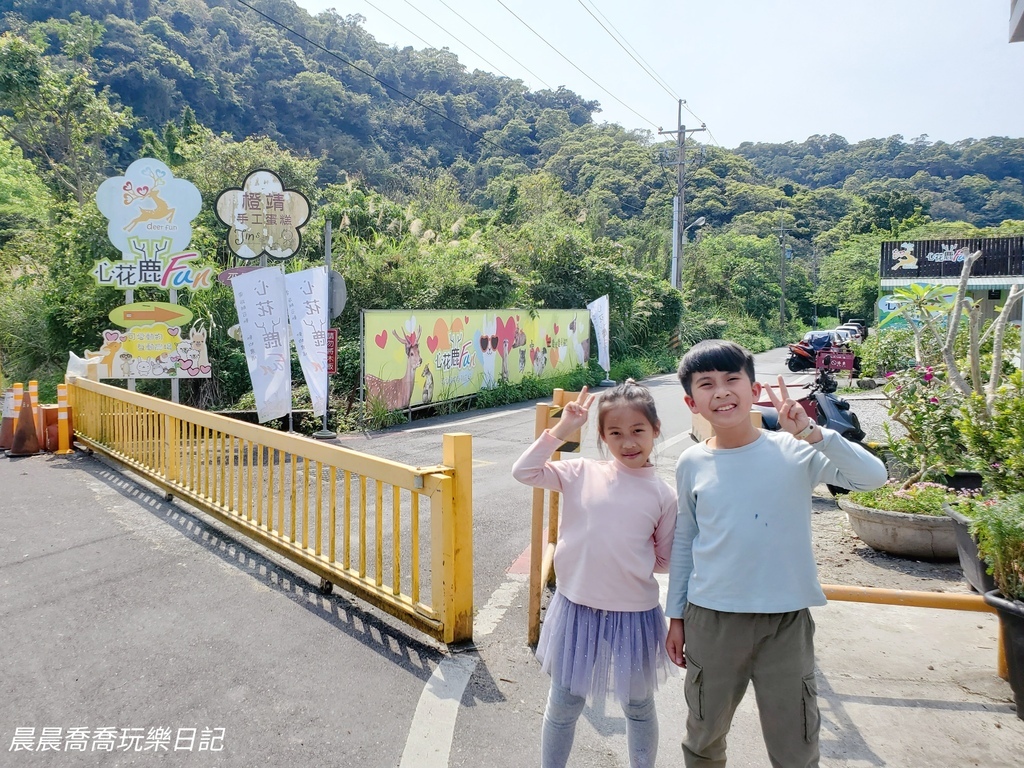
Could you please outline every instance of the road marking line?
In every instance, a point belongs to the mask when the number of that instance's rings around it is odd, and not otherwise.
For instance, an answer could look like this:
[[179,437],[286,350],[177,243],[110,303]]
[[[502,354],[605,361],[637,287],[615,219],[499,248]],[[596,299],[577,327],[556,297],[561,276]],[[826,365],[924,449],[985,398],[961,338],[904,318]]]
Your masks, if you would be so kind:
[[408,433],[438,429],[450,428],[463,425],[470,424],[521,413],[534,409],[530,407],[496,413],[470,419],[460,420],[456,422],[447,422],[439,424],[407,429],[398,431],[401,433]]
[[412,721],[399,768],[448,768],[455,724],[463,693],[478,663],[478,657],[463,655],[442,660],[435,669],[422,692]]
[[666,440],[658,446],[657,446],[659,450],[664,450],[675,445],[684,440],[688,440],[692,439],[689,430]]
[[[458,714],[463,694],[480,660],[478,653],[472,652],[442,659],[425,685],[412,720],[399,768],[447,768]],[[526,582],[525,576],[511,575],[491,596],[487,603],[474,617],[474,638],[477,642],[494,630]]]
[[476,615],[474,619],[474,638],[479,639],[488,635],[494,630],[516,598],[527,579],[526,574],[509,574],[508,579],[493,593],[488,602]]

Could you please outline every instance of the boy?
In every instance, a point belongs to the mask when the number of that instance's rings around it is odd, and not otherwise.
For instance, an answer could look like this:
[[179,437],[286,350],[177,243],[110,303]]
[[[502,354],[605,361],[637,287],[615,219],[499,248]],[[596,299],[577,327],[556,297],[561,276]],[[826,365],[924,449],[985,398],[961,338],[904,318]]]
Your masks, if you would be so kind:
[[749,682],[753,682],[764,738],[772,765],[793,768],[818,765],[819,719],[814,671],[813,624],[808,607],[827,603],[817,578],[811,535],[811,493],[817,484],[826,482],[852,489],[872,489],[885,483],[887,474],[883,463],[866,450],[815,424],[789,395],[780,375],[777,394],[767,387],[769,397],[779,413],[780,433],[764,432],[752,426],[748,415],[762,388],[754,379],[753,355],[733,342],[715,340],[698,343],[683,357],[678,370],[688,408],[706,418],[716,430],[714,436],[682,453],[676,468],[679,511],[671,558],[667,611],[670,627],[666,644],[670,660],[686,669],[685,694],[689,711],[683,749],[687,768],[726,766],[726,735]]

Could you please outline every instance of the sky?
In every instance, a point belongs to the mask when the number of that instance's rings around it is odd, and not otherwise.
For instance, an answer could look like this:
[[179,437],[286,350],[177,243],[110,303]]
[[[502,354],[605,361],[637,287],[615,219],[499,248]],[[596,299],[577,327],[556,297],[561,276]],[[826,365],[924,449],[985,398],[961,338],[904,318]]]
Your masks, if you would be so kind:
[[[312,15],[332,7],[340,16],[362,15],[364,28],[382,43],[398,46],[449,48],[469,70],[476,68],[522,80],[532,89],[564,86],[603,106],[594,121],[617,123],[629,129],[672,130],[677,126],[677,98],[686,99],[682,123],[688,128],[706,125],[710,132],[693,134],[692,139],[731,148],[743,142],[799,142],[814,134],[840,134],[851,142],[900,134],[908,140],[927,134],[929,141],[1024,135],[1024,42],[1009,44],[1009,0],[658,0],[296,0]],[[626,41],[620,47],[608,31]]]

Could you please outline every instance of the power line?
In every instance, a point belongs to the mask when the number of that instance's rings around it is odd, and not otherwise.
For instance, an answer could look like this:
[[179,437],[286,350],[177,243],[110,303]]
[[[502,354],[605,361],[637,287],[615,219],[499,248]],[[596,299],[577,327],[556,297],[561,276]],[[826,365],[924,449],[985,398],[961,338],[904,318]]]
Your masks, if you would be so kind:
[[[476,131],[452,119],[446,115],[383,80],[321,44],[311,39],[280,21],[253,6],[245,0],[235,0],[241,5],[247,8],[268,21],[293,35],[304,42],[352,68],[376,82],[385,88],[396,93],[431,113],[456,126],[510,157],[516,157],[536,170],[536,166],[532,159],[516,152],[511,151],[492,141]],[[621,207],[627,208],[642,214],[644,210],[620,200],[618,200]]]
[[548,90],[553,90],[550,85],[532,71],[482,31],[460,14],[443,0],[437,0],[451,12],[457,16],[465,23],[473,29],[521,67],[545,86]]
[[[642,63],[605,25],[582,0],[576,0],[601,27],[633,60],[652,80],[675,100],[679,101],[679,96],[667,86],[661,78],[654,73],[652,68],[644,62]],[[594,9],[607,21],[609,25],[614,27],[600,11],[595,4]],[[616,33],[621,37],[621,33],[616,29]]]
[[368,0],[364,0],[370,7],[377,11],[410,34],[412,35],[425,44],[428,48],[439,49],[437,46],[435,46],[394,18]]
[[621,105],[645,122],[649,124],[657,130],[661,127],[639,113],[612,93],[593,78],[562,53],[561,51],[548,41],[512,10],[501,0],[497,0],[498,3],[543,42],[560,56],[568,63],[600,89]]
[[454,40],[462,45],[472,53],[477,56],[503,76],[511,79],[511,77],[505,73],[499,68],[476,51],[466,43],[435,21],[428,15],[416,7],[408,0],[403,0],[406,4],[433,24],[444,32],[451,36]]
[[522,159],[529,164],[528,159],[519,153],[515,153],[488,139],[478,132],[452,119],[442,112],[433,108],[398,88],[380,79],[370,72],[347,60],[339,54],[312,40],[301,33],[256,8],[244,0],[235,0],[240,4],[312,46],[320,50],[365,75],[389,90],[394,92],[414,103],[431,113],[456,126],[499,150],[507,155]]

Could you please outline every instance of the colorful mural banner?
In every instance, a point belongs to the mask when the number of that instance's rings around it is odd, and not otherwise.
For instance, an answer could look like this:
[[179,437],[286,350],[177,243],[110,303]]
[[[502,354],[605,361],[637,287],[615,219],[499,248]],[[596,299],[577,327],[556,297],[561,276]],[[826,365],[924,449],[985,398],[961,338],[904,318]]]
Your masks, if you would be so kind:
[[329,325],[327,311],[328,280],[326,267],[321,266],[285,275],[285,280],[290,327],[303,373],[311,398],[313,416],[323,416],[326,410],[327,396],[327,329]]
[[517,382],[528,376],[544,378],[566,373],[587,362],[590,354],[590,317],[587,309],[541,310],[534,313],[521,309],[460,311],[448,310],[387,311],[363,310],[363,366],[364,400],[378,401],[395,410],[453,399],[495,387],[500,381]]
[[96,365],[99,379],[138,379],[211,378],[211,369],[207,351],[207,331],[202,323],[193,324],[186,339],[183,328],[160,322],[154,322],[124,330],[110,329],[103,331],[103,343],[97,351],[86,350],[83,356]]
[[284,274],[280,267],[268,267],[234,276],[232,280],[236,308],[260,423],[288,415],[291,410],[291,377],[287,301]]

